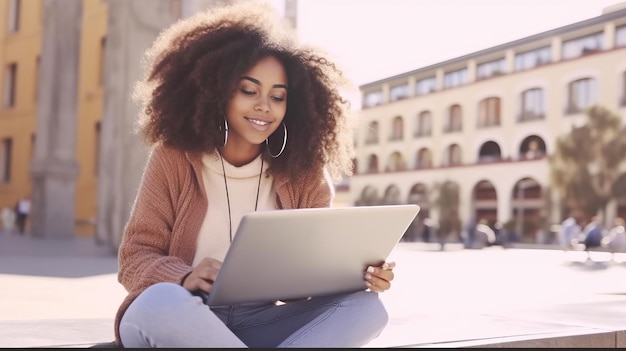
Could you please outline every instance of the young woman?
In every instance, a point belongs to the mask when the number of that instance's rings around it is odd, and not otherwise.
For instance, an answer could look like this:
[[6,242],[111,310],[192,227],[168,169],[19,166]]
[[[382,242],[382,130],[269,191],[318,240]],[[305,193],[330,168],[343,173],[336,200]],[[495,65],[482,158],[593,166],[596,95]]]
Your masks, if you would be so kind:
[[298,44],[268,4],[243,2],[232,6],[207,11],[177,23],[162,33],[146,55],[146,78],[137,85],[135,97],[143,105],[138,128],[152,148],[119,252],[119,280],[129,293],[117,312],[115,327],[116,343],[126,347],[355,347],[367,344],[381,332],[389,318],[377,294],[388,289],[393,278],[393,261],[364,271],[365,291],[277,303],[272,302],[209,308],[199,296],[209,293],[242,215],[251,211],[331,206],[333,194],[332,182],[352,170],[352,135],[348,104],[337,91],[343,82],[340,70],[315,50]]

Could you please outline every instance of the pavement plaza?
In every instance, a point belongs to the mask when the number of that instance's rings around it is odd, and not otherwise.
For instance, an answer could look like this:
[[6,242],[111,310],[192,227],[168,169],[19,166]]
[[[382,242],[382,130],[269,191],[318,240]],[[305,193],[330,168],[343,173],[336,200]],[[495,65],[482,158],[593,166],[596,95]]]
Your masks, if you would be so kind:
[[[500,347],[510,345],[559,347],[571,345],[590,347],[626,347],[626,256],[593,253],[591,261],[581,252],[564,252],[557,249],[502,248],[498,246],[479,250],[467,250],[456,244],[449,244],[443,252],[434,244],[401,242],[392,253],[390,259],[397,262],[396,275],[392,289],[380,295],[390,314],[390,323],[380,336],[366,347]],[[84,347],[113,340],[113,317],[126,292],[117,281],[117,260],[107,249],[97,246],[90,238],[56,239],[40,239],[5,233],[0,236],[0,347]]]

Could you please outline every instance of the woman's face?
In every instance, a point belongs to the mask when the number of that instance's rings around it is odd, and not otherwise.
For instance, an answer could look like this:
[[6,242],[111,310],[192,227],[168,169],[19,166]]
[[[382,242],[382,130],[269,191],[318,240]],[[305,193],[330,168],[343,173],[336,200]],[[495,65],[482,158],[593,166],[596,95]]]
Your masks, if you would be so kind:
[[229,132],[226,148],[232,148],[244,150],[252,148],[258,149],[260,144],[264,142],[281,124],[285,116],[287,107],[287,74],[279,60],[271,55],[260,60],[247,72],[240,77],[235,90],[227,105],[226,110]]

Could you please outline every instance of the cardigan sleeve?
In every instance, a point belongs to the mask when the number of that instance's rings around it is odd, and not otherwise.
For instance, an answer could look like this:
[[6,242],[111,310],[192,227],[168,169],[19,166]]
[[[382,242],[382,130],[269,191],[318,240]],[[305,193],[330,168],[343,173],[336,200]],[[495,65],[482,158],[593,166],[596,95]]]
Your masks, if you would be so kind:
[[129,291],[142,290],[157,282],[174,282],[179,283],[184,275],[193,269],[182,258],[169,255],[176,210],[176,205],[180,195],[182,172],[172,159],[176,157],[175,152],[168,152],[157,146],[149,156],[129,220],[125,228],[118,256],[119,266],[118,281]]
[[310,208],[331,207],[334,196],[334,188],[332,184],[331,178],[326,169],[320,169],[318,170],[313,170],[296,181],[283,180],[287,194],[287,198],[281,198],[282,208]]

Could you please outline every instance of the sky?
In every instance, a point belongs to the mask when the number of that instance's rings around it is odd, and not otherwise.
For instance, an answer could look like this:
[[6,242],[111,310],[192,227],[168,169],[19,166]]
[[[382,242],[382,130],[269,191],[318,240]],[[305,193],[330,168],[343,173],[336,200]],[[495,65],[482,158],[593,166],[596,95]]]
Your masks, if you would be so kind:
[[[297,30],[301,40],[324,49],[356,86],[410,71],[502,44],[601,15],[603,8],[620,3],[620,0],[298,0]],[[266,0],[275,5],[280,13],[284,13],[284,0]]]

